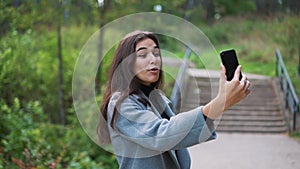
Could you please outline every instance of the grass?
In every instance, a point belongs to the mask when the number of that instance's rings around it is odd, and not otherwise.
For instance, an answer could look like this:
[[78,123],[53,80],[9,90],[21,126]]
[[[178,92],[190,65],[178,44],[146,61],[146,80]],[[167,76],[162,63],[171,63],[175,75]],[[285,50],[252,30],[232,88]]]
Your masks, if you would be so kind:
[[[278,16],[280,17],[258,19],[260,17],[247,19],[247,17],[243,18],[224,18],[217,22],[211,27],[203,26],[203,30],[215,46],[218,51],[225,49],[232,48],[236,49],[240,63],[243,67],[243,72],[264,75],[272,77],[276,77],[275,68],[276,58],[275,53],[276,49],[279,49],[281,53],[298,98],[300,97],[300,78],[297,71],[300,57],[300,23],[299,16]],[[294,138],[300,142],[300,131],[289,134]]]
[[296,141],[300,143],[300,132],[292,132],[291,134],[290,132],[290,137],[294,138]]
[[[300,42],[296,37],[300,37],[300,21],[297,16],[276,16],[272,18],[260,17],[259,16],[255,17],[231,17],[223,18],[216,22],[212,25],[208,26],[202,23],[193,23],[201,29],[212,43],[217,52],[210,50],[206,53],[202,54],[206,57],[200,56],[191,56],[190,60],[199,68],[204,68],[202,67],[218,70],[220,65],[215,63],[221,61],[213,58],[218,58],[215,55],[222,50],[234,48],[237,52],[240,63],[243,67],[243,72],[247,73],[264,75],[272,77],[276,77],[276,65],[275,67],[276,60],[275,53],[276,49],[280,50],[298,97],[300,97],[300,84],[300,78],[297,73],[300,49],[298,49]],[[183,56],[184,54],[181,47],[179,51],[175,52],[177,56]],[[207,60],[210,62],[203,63],[202,60]]]
[[300,84],[300,78],[297,73],[297,70],[299,61],[300,29],[300,20],[297,20],[298,16],[280,16],[272,18],[262,18],[261,20],[259,16],[254,19],[251,17],[230,17],[221,19],[211,26],[198,25],[207,36],[211,40],[217,51],[219,51],[230,48],[236,49],[240,63],[243,67],[244,72],[264,75],[274,77],[275,75],[275,64],[276,60],[275,53],[276,48],[280,50],[284,60],[291,79],[297,94],[300,98]]

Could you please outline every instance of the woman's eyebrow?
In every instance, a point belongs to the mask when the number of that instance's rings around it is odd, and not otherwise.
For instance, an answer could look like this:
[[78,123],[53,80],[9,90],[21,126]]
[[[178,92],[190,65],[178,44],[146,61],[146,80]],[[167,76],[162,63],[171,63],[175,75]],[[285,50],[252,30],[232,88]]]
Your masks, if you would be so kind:
[[[145,47],[140,47],[139,49],[138,48],[136,52],[140,51],[140,50],[149,49]],[[158,49],[158,46],[154,46],[153,49]]]
[[148,49],[145,47],[140,47],[137,51],[137,52],[144,49]]

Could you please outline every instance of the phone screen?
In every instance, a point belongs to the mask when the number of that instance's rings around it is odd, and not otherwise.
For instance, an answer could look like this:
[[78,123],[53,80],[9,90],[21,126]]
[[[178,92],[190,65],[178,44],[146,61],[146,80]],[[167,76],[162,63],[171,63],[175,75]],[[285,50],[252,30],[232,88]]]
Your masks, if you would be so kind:
[[[234,49],[230,49],[230,50],[221,51],[220,55],[221,57],[222,62],[226,69],[226,76],[228,81],[231,81],[233,79],[235,71],[239,64],[236,53]],[[242,76],[241,72],[240,75],[239,80],[241,80]]]

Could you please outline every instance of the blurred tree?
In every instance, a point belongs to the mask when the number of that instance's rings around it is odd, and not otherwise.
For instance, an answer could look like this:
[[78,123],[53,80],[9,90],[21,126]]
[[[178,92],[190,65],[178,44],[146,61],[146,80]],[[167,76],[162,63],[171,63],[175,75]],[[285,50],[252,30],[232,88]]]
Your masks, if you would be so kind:
[[300,1],[298,0],[282,0],[282,5],[286,8],[288,12],[293,12],[291,13],[299,14],[300,12]]
[[60,123],[63,125],[65,125],[66,119],[64,103],[64,95],[63,84],[64,86],[63,72],[62,47],[61,27],[62,23],[62,19],[63,9],[63,5],[61,1],[56,1],[56,8],[57,10],[56,14],[56,18],[57,26],[56,24],[57,30],[57,47],[58,65],[58,93],[59,107],[59,111]]
[[212,0],[201,0],[203,1],[203,5],[206,10],[206,14],[205,19],[207,24],[208,23],[209,25],[213,23],[215,15],[215,8],[214,1]]
[[[192,15],[195,16],[199,19],[199,18],[204,21],[209,25],[213,23],[215,19],[219,19],[221,17],[230,15],[232,16],[236,15],[240,15],[251,12],[255,11],[256,9],[255,5],[254,0],[202,0],[200,1],[195,1],[194,6],[192,10]],[[195,21],[199,23],[199,20]]]
[[98,2],[99,20],[99,25],[100,33],[99,31],[98,54],[98,68],[97,75],[95,79],[96,93],[97,91],[100,96],[101,94],[101,90],[102,82],[101,84],[102,67],[103,49],[103,42],[104,32],[105,18],[107,11],[107,9],[109,9],[111,2],[112,1],[108,1],[100,0]]
[[275,12],[278,11],[279,7],[280,4],[278,2],[280,1],[268,0],[254,0],[256,7],[257,12],[262,14],[266,14],[270,16]]
[[299,14],[300,10],[300,1],[298,0],[277,0],[279,1],[271,0],[254,0],[256,7],[257,12],[261,14],[265,14],[270,16],[275,13],[280,11],[281,9],[285,10],[282,12],[285,12]]
[[221,16],[232,15],[239,15],[245,13],[250,12],[255,10],[255,5],[253,1],[254,0],[215,0],[215,6],[216,10]]

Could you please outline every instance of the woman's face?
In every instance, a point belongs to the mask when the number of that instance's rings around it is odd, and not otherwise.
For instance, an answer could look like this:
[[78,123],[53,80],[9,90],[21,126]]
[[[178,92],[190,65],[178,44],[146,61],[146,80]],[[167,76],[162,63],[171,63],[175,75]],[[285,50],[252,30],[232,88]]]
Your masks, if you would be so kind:
[[148,85],[148,86],[152,83],[157,82],[158,78],[159,80],[161,65],[161,60],[160,51],[158,47],[152,39],[148,38],[137,43],[135,50],[136,52],[136,60],[134,66],[134,72],[144,85]]

